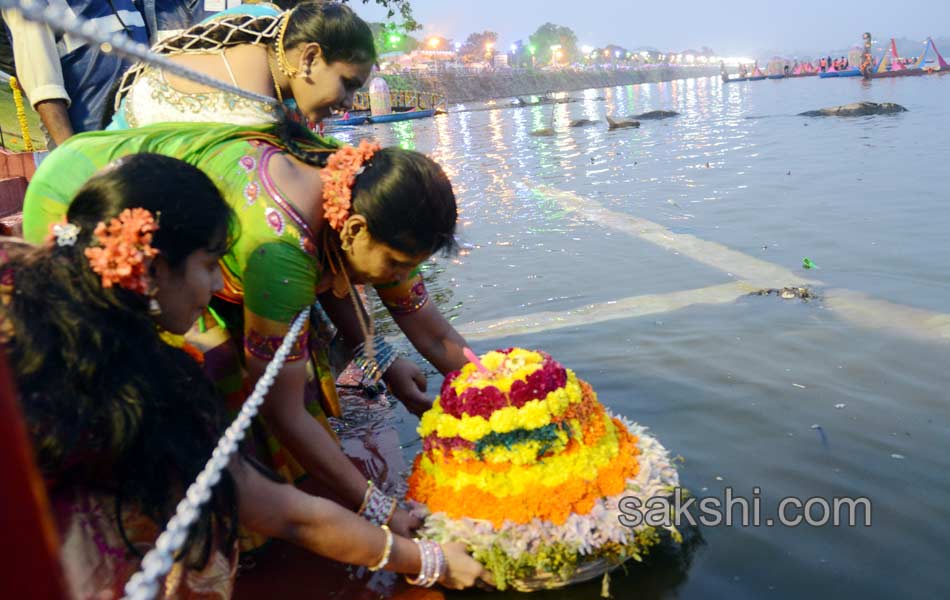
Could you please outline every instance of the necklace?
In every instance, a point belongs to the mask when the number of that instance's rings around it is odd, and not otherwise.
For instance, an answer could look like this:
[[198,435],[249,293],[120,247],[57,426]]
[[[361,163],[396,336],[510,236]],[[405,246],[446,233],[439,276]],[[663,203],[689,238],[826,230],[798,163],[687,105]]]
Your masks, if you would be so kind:
[[277,76],[274,67],[268,52],[267,61],[268,66],[272,79],[277,99],[282,105],[284,101],[281,90],[278,84]]
[[[338,275],[342,277],[351,300],[364,338],[363,353],[368,360],[372,360],[375,356],[375,348],[374,344],[375,334],[375,324],[372,314],[369,309],[365,308],[359,295],[349,278],[342,259],[337,248],[329,249],[329,240],[324,236],[324,250],[328,255],[333,257],[328,263],[335,279]],[[342,295],[338,294],[335,283],[333,289],[334,296],[342,299]],[[344,290],[343,294],[348,293]]]

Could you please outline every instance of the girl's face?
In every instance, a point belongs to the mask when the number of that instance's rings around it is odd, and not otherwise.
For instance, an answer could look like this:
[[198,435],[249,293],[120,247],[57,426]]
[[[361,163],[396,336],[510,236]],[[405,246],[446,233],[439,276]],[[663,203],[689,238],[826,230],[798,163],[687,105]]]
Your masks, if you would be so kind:
[[154,317],[158,325],[171,333],[181,335],[188,331],[211,300],[212,295],[223,288],[223,278],[219,264],[220,252],[210,252],[204,248],[191,253],[181,265],[173,269],[160,255],[153,262],[153,283],[156,288],[155,298],[161,307],[161,314]]
[[[352,108],[355,93],[365,84],[372,71],[373,63],[353,63],[342,61],[336,61],[328,64],[324,59],[318,44],[306,44],[300,46],[299,58],[296,62],[301,73],[290,81],[290,86],[299,110],[311,121],[317,123],[330,116],[334,110],[348,110]],[[293,63],[294,52],[287,56]]]
[[[376,285],[406,280],[413,269],[429,257],[429,254],[409,255],[394,248],[376,239],[370,234],[364,222],[357,228],[345,227],[344,255],[347,265],[348,275],[353,283],[371,284]],[[362,217],[355,216],[350,219],[362,220]]]

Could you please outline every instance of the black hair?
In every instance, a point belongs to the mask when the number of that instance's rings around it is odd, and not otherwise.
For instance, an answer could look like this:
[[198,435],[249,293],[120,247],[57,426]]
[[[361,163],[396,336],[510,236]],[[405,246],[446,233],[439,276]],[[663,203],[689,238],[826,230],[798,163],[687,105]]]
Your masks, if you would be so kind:
[[457,219],[457,205],[451,183],[439,165],[424,154],[396,147],[383,149],[374,155],[363,172],[357,177],[352,190],[353,212],[366,218],[369,232],[374,238],[408,255],[443,253],[450,254],[458,250],[455,234]]
[[[352,189],[352,204],[354,212],[366,218],[370,234],[375,238],[400,251],[411,255],[440,253],[450,255],[459,250],[455,236],[457,218],[457,205],[451,182],[438,164],[426,155],[397,147],[390,147],[377,152],[356,179]],[[328,158],[338,148],[328,145],[303,126],[285,116],[277,124],[276,131],[281,143],[291,155],[305,163],[321,168],[326,166]]]
[[[115,499],[115,520],[121,533],[123,511],[138,510],[160,526],[167,521],[185,490],[210,457],[222,427],[221,403],[198,363],[187,353],[161,341],[144,296],[118,287],[104,288],[84,255],[97,224],[118,215],[125,208],[143,207],[158,215],[159,227],[151,243],[174,269],[196,250],[219,251],[227,245],[232,212],[211,180],[198,169],[174,158],[140,153],[123,159],[94,176],[79,190],[68,211],[68,221],[81,229],[75,246],[53,245],[14,252],[3,269],[12,276],[13,292],[4,314],[14,333],[6,344],[40,467],[50,487],[82,486]],[[216,543],[228,554],[237,536],[237,502],[233,479],[225,472],[179,555],[190,567],[202,568]],[[131,553],[137,551],[126,538]]]
[[328,64],[340,61],[352,63],[375,63],[377,58],[374,37],[369,25],[347,6],[337,2],[302,2],[293,7],[283,40],[286,51],[300,44],[314,42],[319,43],[322,49],[324,61]]

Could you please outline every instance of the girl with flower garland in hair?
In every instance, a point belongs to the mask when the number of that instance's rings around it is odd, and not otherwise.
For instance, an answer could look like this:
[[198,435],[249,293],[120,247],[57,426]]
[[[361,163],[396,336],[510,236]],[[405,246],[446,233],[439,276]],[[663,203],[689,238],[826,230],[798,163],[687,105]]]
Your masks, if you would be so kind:
[[[348,7],[340,3],[311,1],[298,3],[293,9],[282,13],[272,5],[247,5],[228,10],[156,45],[153,50],[188,68],[244,89],[290,103],[310,122],[318,123],[331,114],[333,109],[350,109],[356,91],[364,85],[376,61],[374,38],[369,26]],[[116,112],[109,129],[119,129],[163,122],[212,122],[253,125],[277,122],[280,118],[273,107],[183,79],[140,62],[127,72],[120,83],[115,101]]]
[[[117,597],[189,485],[207,461],[223,429],[221,402],[199,366],[200,351],[163,342],[159,327],[173,337],[187,331],[223,285],[219,259],[233,248],[233,213],[210,179],[196,167],[166,156],[139,154],[124,158],[87,180],[70,204],[64,218],[51,226],[52,238],[39,248],[8,238],[0,242],[0,338],[8,354],[60,532],[64,571],[74,597]],[[411,574],[427,584],[439,580],[450,588],[471,585],[482,569],[458,543],[444,547],[411,541],[369,523],[334,503],[274,482],[239,457],[217,485],[163,586],[164,597],[229,598],[237,568],[237,522],[263,535],[281,537],[336,560]]]
[[206,371],[218,385],[231,411],[239,409],[301,309],[315,305],[310,325],[297,341],[263,406],[254,439],[257,455],[290,482],[310,474],[346,506],[376,523],[389,523],[398,534],[408,534],[421,523],[367,480],[343,453],[324,416],[341,414],[333,374],[329,366],[323,312],[342,335],[345,349],[373,382],[383,379],[392,393],[417,415],[432,406],[422,371],[412,362],[399,356],[377,334],[353,287],[357,284],[374,284],[395,321],[420,353],[443,374],[465,365],[464,341],[430,300],[417,266],[432,254],[455,250],[456,203],[450,182],[437,164],[421,154],[397,148],[380,149],[367,143],[341,150],[303,131],[290,146],[272,129],[209,125],[160,124],[134,130],[90,133],[72,140],[45,159],[28,187],[24,210],[24,233],[28,240],[42,238],[49,224],[60,220],[77,186],[107,161],[136,152],[154,152],[176,157],[201,168],[212,177],[239,218],[241,236],[222,258],[224,285],[212,303],[214,314],[205,315],[188,338],[205,350]]

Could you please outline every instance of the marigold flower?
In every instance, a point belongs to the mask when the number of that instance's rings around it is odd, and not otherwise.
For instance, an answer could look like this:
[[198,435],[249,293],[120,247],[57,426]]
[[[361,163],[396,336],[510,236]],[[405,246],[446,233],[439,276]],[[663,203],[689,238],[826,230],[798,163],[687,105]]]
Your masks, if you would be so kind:
[[355,182],[356,177],[363,167],[381,147],[378,143],[370,142],[364,138],[357,147],[351,146],[343,146],[329,157],[326,167],[320,171],[320,177],[323,183],[323,201],[324,217],[330,226],[337,231],[341,230],[350,213],[352,194],[352,187]]

